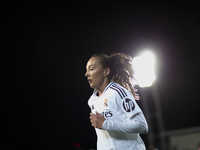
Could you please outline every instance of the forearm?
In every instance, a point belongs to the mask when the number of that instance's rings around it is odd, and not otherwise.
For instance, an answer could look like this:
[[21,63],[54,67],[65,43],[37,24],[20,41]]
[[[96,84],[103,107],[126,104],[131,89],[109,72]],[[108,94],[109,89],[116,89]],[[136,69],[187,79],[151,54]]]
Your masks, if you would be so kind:
[[128,133],[139,133],[144,134],[148,132],[148,126],[146,122],[145,118],[143,118],[143,114],[141,117],[141,115],[137,115],[136,117],[131,120],[127,122],[114,121],[110,120],[105,120],[103,124],[103,127],[102,127],[104,130],[113,131],[113,132],[118,131]]

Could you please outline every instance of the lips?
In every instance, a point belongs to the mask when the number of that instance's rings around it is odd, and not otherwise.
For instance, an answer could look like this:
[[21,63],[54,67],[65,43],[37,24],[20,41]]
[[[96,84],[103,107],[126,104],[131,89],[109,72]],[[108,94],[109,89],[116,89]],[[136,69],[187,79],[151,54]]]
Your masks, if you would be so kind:
[[91,83],[93,81],[90,79],[88,79],[88,82]]

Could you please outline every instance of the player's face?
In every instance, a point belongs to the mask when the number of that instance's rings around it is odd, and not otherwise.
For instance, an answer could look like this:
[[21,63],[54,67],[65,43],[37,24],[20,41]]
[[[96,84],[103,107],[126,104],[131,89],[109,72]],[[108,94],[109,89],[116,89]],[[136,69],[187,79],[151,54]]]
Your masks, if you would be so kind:
[[99,89],[103,83],[105,78],[104,71],[104,70],[99,62],[99,59],[96,57],[92,57],[87,63],[86,70],[87,70],[85,75],[87,78],[91,88],[95,89]]

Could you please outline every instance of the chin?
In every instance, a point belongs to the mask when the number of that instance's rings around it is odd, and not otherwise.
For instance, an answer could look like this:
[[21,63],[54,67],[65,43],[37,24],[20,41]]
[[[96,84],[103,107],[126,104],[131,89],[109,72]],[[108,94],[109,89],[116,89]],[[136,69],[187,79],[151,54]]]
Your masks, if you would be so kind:
[[92,84],[90,84],[90,87],[93,89],[95,89],[95,86]]

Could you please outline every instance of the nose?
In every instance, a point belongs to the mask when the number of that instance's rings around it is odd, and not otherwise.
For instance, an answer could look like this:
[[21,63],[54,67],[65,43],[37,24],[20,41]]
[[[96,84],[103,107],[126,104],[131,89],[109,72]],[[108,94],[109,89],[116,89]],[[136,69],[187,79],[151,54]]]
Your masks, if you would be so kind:
[[88,72],[86,70],[85,77],[88,77]]

